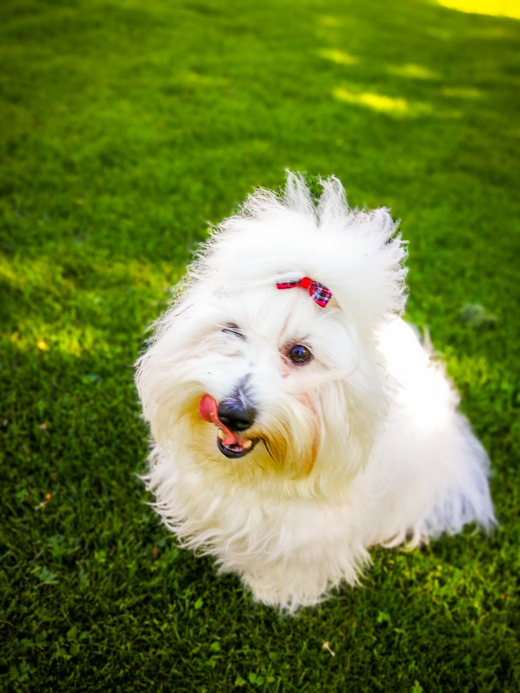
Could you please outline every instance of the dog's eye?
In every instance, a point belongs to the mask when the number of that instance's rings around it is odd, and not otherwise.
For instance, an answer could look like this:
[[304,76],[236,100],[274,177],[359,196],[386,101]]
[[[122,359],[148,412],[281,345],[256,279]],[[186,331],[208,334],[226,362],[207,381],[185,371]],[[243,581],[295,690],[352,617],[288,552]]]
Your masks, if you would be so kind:
[[228,323],[222,330],[222,332],[235,336],[243,340],[245,339],[245,337],[243,333],[238,326],[234,323]]
[[313,357],[311,351],[306,347],[302,345],[295,345],[288,351],[287,356],[293,363],[298,364],[304,364],[309,362]]

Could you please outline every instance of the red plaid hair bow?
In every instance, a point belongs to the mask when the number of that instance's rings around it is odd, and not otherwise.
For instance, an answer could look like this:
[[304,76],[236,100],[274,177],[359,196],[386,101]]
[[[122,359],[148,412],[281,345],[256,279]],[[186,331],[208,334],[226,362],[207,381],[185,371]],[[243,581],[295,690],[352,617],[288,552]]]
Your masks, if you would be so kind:
[[307,290],[309,294],[312,298],[319,306],[324,307],[326,306],[332,295],[331,291],[321,284],[307,277],[301,278],[303,279],[289,282],[277,283],[277,289],[287,289],[299,286]]

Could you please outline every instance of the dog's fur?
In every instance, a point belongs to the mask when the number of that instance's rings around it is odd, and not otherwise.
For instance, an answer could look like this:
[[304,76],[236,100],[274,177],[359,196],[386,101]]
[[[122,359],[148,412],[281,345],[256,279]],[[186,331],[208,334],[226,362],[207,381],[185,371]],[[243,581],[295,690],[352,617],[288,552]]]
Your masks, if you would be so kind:
[[[317,603],[343,580],[353,585],[363,565],[369,560],[368,548],[376,544],[395,546],[407,541],[411,547],[445,532],[454,533],[473,520],[488,528],[495,520],[487,482],[488,458],[457,407],[460,398],[442,368],[411,327],[400,318],[405,306],[405,250],[387,209],[366,212],[349,209],[340,183],[335,177],[323,182],[323,194],[316,206],[302,178],[289,173],[284,198],[262,189],[250,197],[237,215],[222,222],[189,270],[172,308],[157,322],[155,338],[138,363],[137,383],[155,443],[150,459],[148,486],[156,493],[156,506],[168,527],[188,546],[210,552],[222,568],[239,574],[259,601],[291,610]],[[216,446],[217,429],[201,417],[198,403],[206,392],[219,403],[236,393],[254,403],[258,415],[247,435],[259,443],[241,459],[227,459]],[[333,297],[326,307],[319,307],[303,289],[277,290],[277,282],[300,279],[306,275],[331,289]],[[315,357],[306,365],[294,365],[286,356],[293,344],[307,345]]]

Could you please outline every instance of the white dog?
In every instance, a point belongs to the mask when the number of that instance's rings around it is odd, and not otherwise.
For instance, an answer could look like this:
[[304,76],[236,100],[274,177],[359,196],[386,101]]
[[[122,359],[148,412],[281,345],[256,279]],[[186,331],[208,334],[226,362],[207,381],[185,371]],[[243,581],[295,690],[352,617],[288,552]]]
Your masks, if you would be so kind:
[[488,528],[495,520],[487,482],[488,458],[457,407],[459,398],[443,369],[420,342],[414,330],[400,318],[405,306],[405,249],[387,210],[366,212],[349,209],[339,180],[325,180],[319,204],[315,205],[302,178],[289,173],[284,198],[263,189],[250,196],[238,214],[221,223],[189,271],[172,308],[159,320],[154,341],[138,363],[137,383],[155,443],[147,480],[157,499],[156,506],[168,527],[187,545],[214,555],[221,568],[239,574],[259,601],[290,610],[318,603],[343,580],[353,585],[369,556],[367,549],[376,544],[414,546],[444,532],[454,533],[473,520]]

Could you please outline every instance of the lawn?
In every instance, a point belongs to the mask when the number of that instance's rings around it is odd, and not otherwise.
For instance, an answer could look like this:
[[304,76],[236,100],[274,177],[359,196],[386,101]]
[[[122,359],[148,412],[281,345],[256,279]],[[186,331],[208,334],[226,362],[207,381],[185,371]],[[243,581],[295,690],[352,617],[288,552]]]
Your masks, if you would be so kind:
[[[517,3],[504,0],[445,0],[446,7],[431,0],[185,0],[3,0],[0,10],[0,477],[0,691],[139,691],[310,691],[507,692],[520,690],[520,375],[520,194],[520,23]],[[147,327],[169,303],[169,292],[207,231],[257,186],[280,187],[287,169],[339,176],[353,206],[389,206],[409,244],[409,320],[429,331],[463,397],[462,407],[493,459],[492,491],[500,524],[489,537],[469,527],[463,536],[444,538],[412,552],[372,550],[373,565],[360,589],[343,588],[326,604],[291,618],[255,604],[234,576],[217,576],[211,561],[180,549],[159,522],[138,475],[145,470],[148,441],[133,382],[133,364],[145,340]],[[459,1],[466,10],[505,7],[506,17],[458,11]],[[483,305],[483,322],[472,318],[466,304]]]

